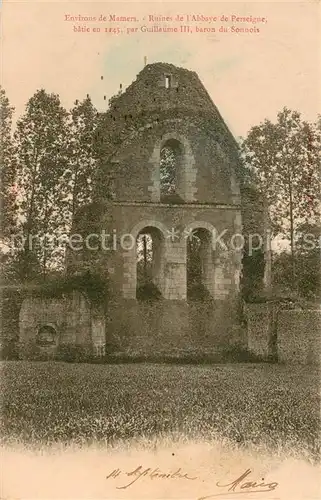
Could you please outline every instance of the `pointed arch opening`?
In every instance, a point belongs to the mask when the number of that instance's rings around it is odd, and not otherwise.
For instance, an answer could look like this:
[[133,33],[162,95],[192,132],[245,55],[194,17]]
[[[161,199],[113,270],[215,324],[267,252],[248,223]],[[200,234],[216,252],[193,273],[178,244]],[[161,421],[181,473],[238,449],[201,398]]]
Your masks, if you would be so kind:
[[140,231],[136,239],[136,298],[140,300],[156,300],[161,298],[163,294],[164,284],[164,237],[159,229],[151,226],[147,226]]

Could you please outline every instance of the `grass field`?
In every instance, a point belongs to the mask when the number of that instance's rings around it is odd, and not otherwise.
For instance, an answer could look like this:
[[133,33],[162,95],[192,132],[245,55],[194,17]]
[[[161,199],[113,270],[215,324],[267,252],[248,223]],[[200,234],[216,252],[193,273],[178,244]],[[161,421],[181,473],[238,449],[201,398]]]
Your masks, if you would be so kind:
[[11,361],[2,363],[3,400],[2,404],[1,437],[3,444],[17,443],[32,444],[74,443],[83,444],[103,443],[112,444],[120,440],[159,438],[170,435],[181,435],[208,440],[227,439],[241,446],[253,445],[273,449],[290,449],[313,460],[318,460],[320,425],[320,382],[318,370],[311,366],[288,366],[272,364],[239,364],[198,366],[149,364],[99,365],[38,362]]

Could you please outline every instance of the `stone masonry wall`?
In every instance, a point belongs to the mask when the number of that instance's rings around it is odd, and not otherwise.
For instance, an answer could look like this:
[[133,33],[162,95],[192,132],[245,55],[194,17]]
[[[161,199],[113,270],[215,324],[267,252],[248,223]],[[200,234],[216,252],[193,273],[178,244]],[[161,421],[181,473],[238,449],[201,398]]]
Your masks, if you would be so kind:
[[36,337],[40,328],[44,326],[50,326],[55,329],[57,336],[55,345],[48,349],[53,351],[59,344],[82,345],[90,345],[92,343],[91,328],[91,313],[90,306],[87,300],[81,293],[73,292],[72,294],[61,298],[51,298],[31,296],[23,300],[19,316],[19,338],[20,350],[23,353],[27,345],[31,346],[36,344]]
[[278,350],[278,361],[289,363],[314,364],[320,364],[321,360],[321,310],[285,310],[280,312],[278,320],[277,340]]
[[[248,349],[255,354],[267,359],[273,354],[273,345],[275,345],[276,357],[278,361],[287,363],[320,364],[321,356],[321,310],[311,310],[281,309],[276,307],[271,304],[248,304],[245,309],[245,313],[247,321],[248,345]],[[276,337],[271,339],[271,334]]]
[[181,117],[173,117],[163,116],[159,122],[150,124],[150,127],[142,128],[134,137],[123,142],[114,157],[114,184],[113,191],[115,199],[119,201],[143,201],[160,202],[160,192],[159,169],[161,147],[169,139],[176,139],[183,145],[183,167],[184,175],[180,189],[180,194],[185,202],[193,202],[197,201],[203,203],[213,202],[234,204],[241,201],[233,175],[233,168],[228,156],[221,153],[218,141],[213,138],[209,129],[205,129],[199,122],[199,118]]
[[[234,233],[242,232],[241,203],[237,172],[239,164],[238,149],[235,141],[196,73],[164,63],[155,63],[145,67],[126,91],[112,101],[111,107],[102,118],[97,137],[100,158],[94,190],[94,200],[102,209],[93,222],[94,230],[109,235],[110,246],[93,253],[91,269],[103,277],[108,273],[109,293],[106,334],[107,343],[114,343],[122,351],[168,351],[183,349],[215,350],[230,343],[244,342],[245,337],[241,335],[237,310],[241,265],[241,251],[229,246],[222,248],[219,243],[214,244],[215,235],[225,231],[228,241]],[[163,298],[157,303],[144,303],[137,301],[137,267],[136,238],[145,227],[154,232],[157,245],[156,251],[158,258],[156,282]],[[207,306],[187,301],[187,233],[198,229],[210,236],[210,243],[206,242],[206,270],[203,284],[211,297]],[[161,198],[160,159],[162,147],[176,144],[179,155],[175,202],[167,203]],[[81,265],[88,265],[87,255],[69,256],[69,267],[81,271]],[[79,219],[88,220],[83,210]],[[169,89],[165,84],[169,76],[170,82]],[[77,234],[78,228],[76,224],[73,230]],[[99,330],[99,321],[94,329]]]
[[245,306],[245,314],[247,323],[248,341],[248,349],[255,354],[264,358],[267,358],[271,353],[270,349],[271,313],[271,309],[269,306],[260,304],[249,304]]
[[244,333],[239,325],[236,304],[222,302],[213,304],[199,303],[190,303],[186,301],[172,300],[162,300],[152,303],[129,300],[122,300],[109,304],[106,338],[107,345],[111,345],[114,352],[132,356],[139,355],[166,356],[219,354],[230,347],[237,345],[246,347],[246,343]]
[[[188,231],[203,227],[211,234],[215,229],[217,236],[226,231],[222,239],[215,241],[215,237],[212,238],[211,266],[209,270],[209,291],[214,299],[219,299],[231,294],[237,294],[239,290],[239,278],[241,267],[241,252],[231,244],[231,238],[235,232],[240,232],[240,214],[236,207],[229,208],[200,205],[181,205],[177,206],[160,204],[116,203],[109,206],[101,220],[101,230],[110,235],[105,249],[101,249],[100,255],[96,262],[97,270],[102,276],[108,271],[110,282],[111,294],[125,298],[131,299],[136,297],[136,249],[134,244],[139,231],[146,227],[153,227],[158,230],[163,240],[162,267],[164,271],[164,281],[162,287],[164,298],[186,300],[186,251]],[[75,255],[78,259],[81,264],[81,255]],[[227,250],[222,246],[221,241],[227,246]]]
[[[97,142],[101,157],[95,192],[99,200],[106,199],[106,190],[111,189],[116,200],[154,201],[159,201],[159,178],[158,173],[160,148],[169,139],[176,139],[181,143],[184,153],[183,198],[185,202],[223,202],[240,203],[240,198],[236,173],[239,161],[236,143],[196,73],[164,63],[156,63],[145,67],[139,74],[134,82],[115,100],[110,109],[102,118],[101,125],[97,134]],[[172,88],[165,88],[165,77],[170,73],[172,77]]]

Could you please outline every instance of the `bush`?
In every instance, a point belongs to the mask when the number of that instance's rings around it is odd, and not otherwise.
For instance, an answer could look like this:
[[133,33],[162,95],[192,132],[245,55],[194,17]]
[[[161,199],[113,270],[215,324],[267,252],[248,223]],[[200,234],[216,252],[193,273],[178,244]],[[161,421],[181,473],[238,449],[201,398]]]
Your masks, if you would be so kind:
[[78,362],[76,363],[85,362],[90,362],[93,360],[93,356],[91,346],[76,344],[75,345],[71,344],[60,344],[57,348],[54,358],[58,361],[71,362]]
[[204,285],[200,283],[192,286],[188,287],[187,292],[187,296],[188,300],[193,301],[198,301],[203,302],[210,301],[212,300],[211,296],[209,292]]
[[224,349],[222,353],[224,360],[227,362],[254,363],[260,363],[266,361],[272,361],[272,359],[266,359],[261,356],[255,354],[242,345],[232,345]]
[[15,360],[19,359],[19,355],[17,343],[14,338],[9,340],[6,340],[2,341],[2,343],[0,347],[0,359],[3,360]]
[[162,296],[161,293],[157,287],[153,282],[149,282],[137,288],[137,300],[144,301],[152,301],[161,299]]
[[146,354],[142,353],[129,353],[121,352],[107,353],[104,359],[99,361],[109,364],[144,363],[161,363],[165,364],[192,365],[222,364],[229,363],[252,363],[273,362],[277,361],[271,357],[265,358],[255,354],[242,345],[231,345],[226,348],[218,349],[217,352],[205,353],[186,351],[178,352],[171,355],[163,353]]
[[54,354],[54,349],[44,349],[39,346],[33,341],[28,341],[26,342],[19,342],[18,346],[19,358],[23,360],[38,361],[46,361],[53,358]]

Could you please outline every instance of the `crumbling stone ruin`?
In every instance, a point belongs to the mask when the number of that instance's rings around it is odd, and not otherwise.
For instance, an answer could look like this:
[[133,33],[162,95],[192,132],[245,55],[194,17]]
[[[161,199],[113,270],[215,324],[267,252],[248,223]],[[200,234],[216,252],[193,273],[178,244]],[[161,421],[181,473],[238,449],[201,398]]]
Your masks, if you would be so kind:
[[[76,274],[89,267],[108,282],[108,296],[103,298],[100,307],[91,307],[93,321],[88,320],[91,341],[94,349],[101,346],[114,352],[142,355],[192,353],[217,353],[229,346],[237,345],[246,346],[246,335],[241,327],[239,311],[242,250],[236,239],[242,232],[242,217],[239,175],[239,161],[237,144],[196,73],[170,64],[157,63],[146,65],[126,91],[111,100],[110,108],[102,118],[98,138],[101,160],[97,171],[94,204],[79,210],[72,232],[87,235],[90,246],[69,253],[67,261],[68,274]],[[81,341],[77,321],[74,313],[73,330],[78,345]],[[68,342],[74,342],[68,321]],[[24,317],[20,318],[21,332],[24,337]],[[61,327],[57,327],[57,336],[64,337]],[[64,306],[64,310],[73,315],[70,307]],[[88,331],[82,338],[88,344]],[[218,236],[223,233],[224,246]],[[54,328],[52,317],[49,327]]]

